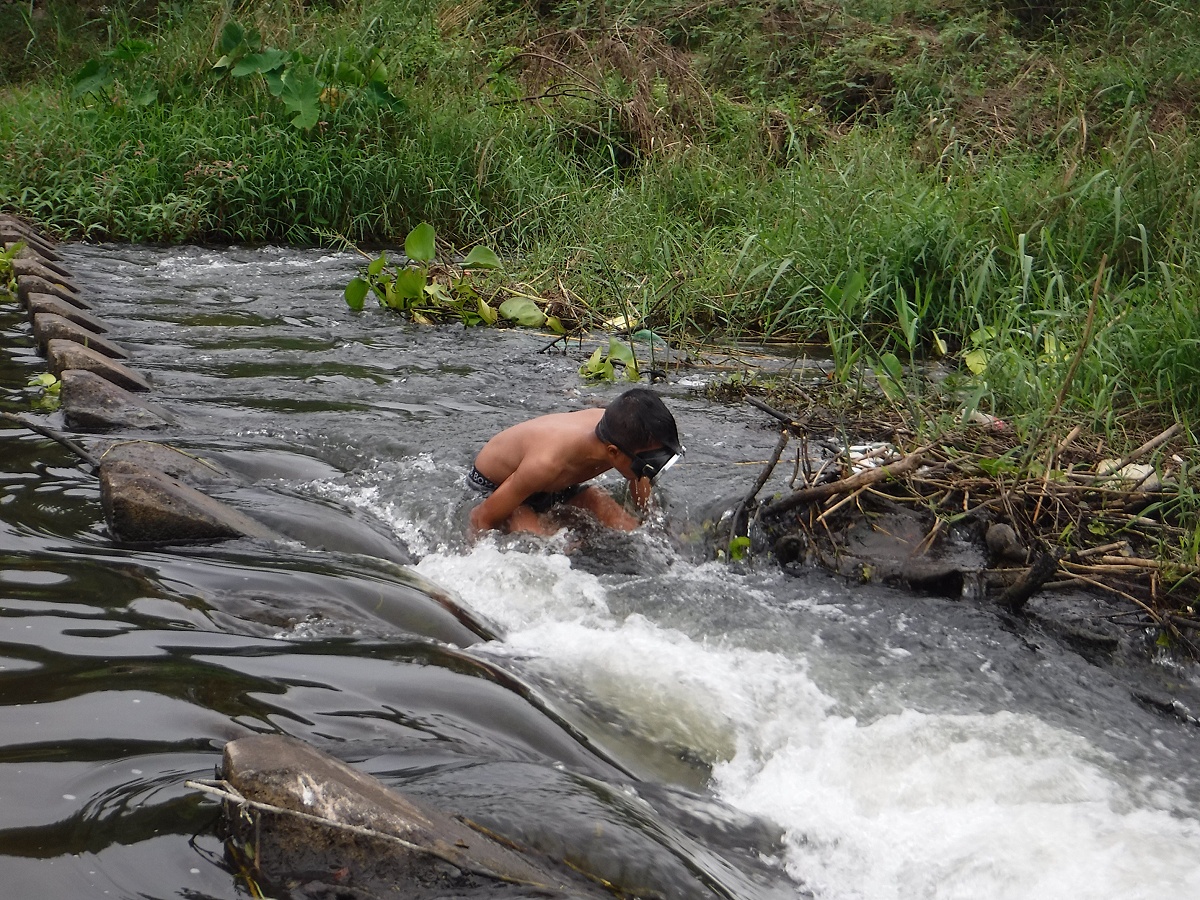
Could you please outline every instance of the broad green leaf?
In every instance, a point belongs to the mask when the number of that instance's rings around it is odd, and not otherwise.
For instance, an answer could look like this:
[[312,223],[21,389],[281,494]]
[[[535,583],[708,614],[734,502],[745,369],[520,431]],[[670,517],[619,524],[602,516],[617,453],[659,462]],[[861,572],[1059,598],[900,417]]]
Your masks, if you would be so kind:
[[496,253],[486,246],[476,245],[469,253],[462,263],[463,268],[477,268],[494,269],[501,268],[502,264]]
[[352,310],[363,310],[366,295],[370,287],[368,282],[364,279],[359,277],[355,277],[347,285],[344,291],[344,297],[347,304]]
[[411,268],[406,268],[398,271],[395,281],[395,293],[400,297],[413,301],[422,300],[426,283],[426,275],[422,270]]
[[983,374],[987,368],[987,353],[982,349],[977,348],[964,355],[964,361],[971,372],[976,375]]
[[565,335],[567,331],[561,320],[555,316],[547,316],[545,325],[553,332],[560,335]]
[[258,53],[248,54],[234,65],[230,73],[234,77],[242,77],[252,74],[261,74],[282,69],[289,58],[289,54],[281,50],[275,49],[268,49]]
[[135,39],[128,39],[121,42],[111,50],[104,52],[106,57],[130,63],[134,62],[139,58],[154,49],[154,44],[145,40]]
[[533,301],[526,297],[514,296],[504,301],[499,308],[499,313],[507,319],[517,322],[521,326],[533,328],[540,328],[546,323],[546,316],[538,306]]
[[237,23],[233,21],[228,21],[222,30],[218,44],[218,48],[222,54],[230,55],[246,42],[246,34],[243,28]]
[[51,373],[43,373],[32,377],[28,381],[29,386],[42,387],[49,387],[56,384],[59,380]]
[[875,370],[875,375],[879,386],[888,400],[894,403],[898,403],[904,400],[904,392],[900,385],[885,371]]
[[286,69],[275,69],[263,73],[263,77],[269,91],[273,96],[277,98],[281,97],[285,89],[284,76]]
[[317,123],[320,111],[319,97],[321,89],[308,66],[295,66],[285,70],[282,79],[283,88],[280,98],[289,111],[294,114],[290,124],[301,129],[309,129]]
[[336,66],[333,79],[342,84],[357,87],[365,85],[366,79],[362,71],[357,67],[347,62],[343,61]]
[[381,253],[378,257],[370,262],[368,266],[368,274],[371,276],[378,276],[383,269],[387,264],[386,253]]
[[739,536],[734,538],[730,541],[729,548],[730,557],[732,561],[740,561],[746,557],[749,553],[751,542],[750,538],[746,536]]
[[636,365],[636,360],[632,350],[629,345],[614,338],[610,338],[608,353],[609,358],[613,360],[617,360],[627,365]]
[[158,88],[153,86],[146,86],[137,91],[131,92],[128,101],[129,105],[136,107],[145,107],[151,105],[158,101]]
[[477,297],[477,302],[479,317],[488,325],[495,325],[499,318],[497,311],[488,305],[481,297]]
[[370,82],[377,84],[381,86],[386,85],[389,75],[387,67],[378,56],[374,56],[368,65],[368,78]]
[[432,225],[422,222],[415,227],[405,239],[405,252],[409,259],[424,263],[430,263],[435,257],[435,232]]
[[378,106],[384,107],[396,112],[403,112],[406,108],[405,103],[400,99],[391,93],[383,83],[373,80],[367,84],[364,95],[367,100]]
[[97,59],[89,60],[77,73],[72,80],[71,97],[76,98],[91,94],[99,94],[103,95],[114,82],[115,78],[111,70]]

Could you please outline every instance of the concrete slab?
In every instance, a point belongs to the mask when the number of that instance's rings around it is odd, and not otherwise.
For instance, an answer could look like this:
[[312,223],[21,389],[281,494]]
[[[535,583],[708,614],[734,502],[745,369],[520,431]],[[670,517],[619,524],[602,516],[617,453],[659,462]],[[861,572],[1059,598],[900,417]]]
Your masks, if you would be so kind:
[[159,406],[142,401],[136,395],[90,371],[70,369],[61,373],[61,403],[67,425],[72,429],[82,431],[97,431],[118,428],[160,428],[170,423],[174,417]]
[[109,339],[97,334],[62,316],[50,313],[41,313],[33,316],[33,331],[39,347],[44,353],[50,340],[61,340],[72,341],[106,356],[112,359],[125,360],[129,359],[129,352],[119,345]]
[[151,385],[145,377],[116,361],[73,341],[53,339],[47,343],[46,353],[51,369],[55,375],[61,378],[63,372],[70,369],[79,369],[92,372],[130,391],[147,392],[151,390]]
[[524,888],[518,895],[528,897],[530,889],[558,897],[613,897],[599,887],[519,851],[516,846],[449,815],[390,790],[381,782],[298,740],[280,735],[258,735],[229,742],[224,749],[223,777],[247,799],[276,809],[226,807],[226,818],[235,847],[252,846],[254,872],[269,885],[303,883],[309,891],[335,885],[352,897],[422,900],[449,897],[499,897],[504,886]]
[[60,316],[69,320],[96,334],[103,334],[109,331],[108,326],[97,317],[55,296],[35,293],[31,293],[28,299],[28,311],[31,317],[38,314],[52,314]]
[[110,531],[118,540],[131,543],[156,545],[218,541],[246,537],[274,540],[279,536],[250,518],[161,472],[122,460],[102,461],[100,468],[101,502]]

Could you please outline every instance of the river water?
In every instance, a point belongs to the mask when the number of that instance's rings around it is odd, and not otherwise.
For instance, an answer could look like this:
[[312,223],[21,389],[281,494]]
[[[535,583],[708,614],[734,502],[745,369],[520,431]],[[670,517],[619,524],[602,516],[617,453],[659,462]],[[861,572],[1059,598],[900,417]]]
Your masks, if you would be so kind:
[[[165,549],[121,547],[106,533],[96,480],[63,448],[16,426],[0,425],[0,891],[4,898],[233,898],[247,894],[223,858],[214,805],[183,782],[212,775],[226,740],[254,732],[282,732],[307,740],[412,794],[628,886],[670,897],[972,898],[1187,898],[1200,897],[1200,729],[1135,700],[1132,689],[1196,691],[1196,671],[1164,661],[1098,661],[975,604],[856,585],[815,572],[795,578],[763,559],[735,567],[706,559],[690,536],[713,502],[748,489],[776,440],[757,410],[704,398],[705,370],[675,369],[660,390],[677,417],[688,456],[663,480],[660,517],[633,536],[596,534],[583,524],[552,539],[463,539],[470,499],[461,482],[477,448],[494,431],[532,415],[607,402],[620,387],[584,385],[576,372],[593,345],[541,354],[546,338],[525,331],[411,327],[378,310],[349,313],[340,291],[359,263],[352,255],[282,250],[65,246],[64,260],[176,422],[153,438],[223,465],[241,479],[219,495],[286,534],[286,541]],[[29,411],[28,378],[45,370],[19,309],[0,305],[0,407]],[[443,589],[469,613],[457,619],[437,599]]]

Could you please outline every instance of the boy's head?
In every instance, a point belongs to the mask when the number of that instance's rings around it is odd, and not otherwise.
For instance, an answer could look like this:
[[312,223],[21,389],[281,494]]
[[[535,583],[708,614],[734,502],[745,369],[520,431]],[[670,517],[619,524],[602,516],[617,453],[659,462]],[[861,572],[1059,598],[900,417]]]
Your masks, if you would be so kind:
[[[676,421],[657,393],[645,388],[635,388],[625,392],[608,406],[596,430],[597,437],[604,442],[615,446],[633,460],[635,474],[639,477],[654,478],[684,452],[679,442]],[[643,453],[652,448],[664,448],[659,452]]]

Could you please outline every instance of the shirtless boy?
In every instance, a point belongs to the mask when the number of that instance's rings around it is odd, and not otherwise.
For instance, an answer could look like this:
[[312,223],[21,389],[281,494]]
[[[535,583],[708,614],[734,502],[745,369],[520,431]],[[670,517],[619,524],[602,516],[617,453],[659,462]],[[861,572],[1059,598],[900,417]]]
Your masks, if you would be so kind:
[[631,494],[639,511],[646,512],[654,479],[672,465],[684,452],[679,442],[675,420],[656,392],[637,387],[622,394],[608,407],[545,415],[516,425],[497,434],[479,451],[467,483],[486,496],[470,515],[470,535],[486,530],[525,531],[547,535],[557,530],[541,520],[540,514],[563,502],[592,512],[604,525],[624,530],[634,530],[641,522],[604,490],[585,483],[613,468],[630,482]]

